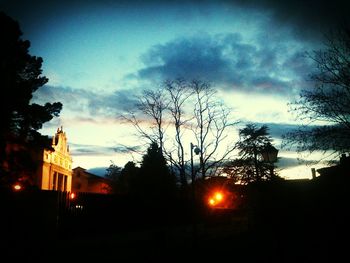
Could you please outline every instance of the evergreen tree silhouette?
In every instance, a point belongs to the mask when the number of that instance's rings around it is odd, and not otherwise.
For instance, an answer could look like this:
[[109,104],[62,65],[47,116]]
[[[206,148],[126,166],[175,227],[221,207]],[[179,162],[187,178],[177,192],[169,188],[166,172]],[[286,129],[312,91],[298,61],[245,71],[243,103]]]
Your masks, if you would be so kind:
[[174,176],[170,172],[165,159],[160,148],[157,143],[153,142],[148,149],[142,160],[139,177],[140,177],[139,183],[140,183],[139,187],[142,193],[150,197],[165,198],[171,196],[174,192],[176,188],[176,181]]
[[[44,123],[50,121],[54,116],[58,116],[62,108],[62,104],[58,102],[39,105],[31,102],[32,94],[45,84],[49,80],[44,76],[42,76],[42,65],[43,59],[29,54],[30,41],[21,39],[22,34],[19,23],[4,13],[0,11],[0,76],[1,96],[2,100],[0,104],[1,119],[0,134],[0,182],[5,180],[5,183],[16,180],[20,173],[33,166],[31,159],[27,150],[37,146],[48,146],[48,140],[38,132]],[[13,151],[9,153],[9,145],[21,145],[16,148],[21,150]]]

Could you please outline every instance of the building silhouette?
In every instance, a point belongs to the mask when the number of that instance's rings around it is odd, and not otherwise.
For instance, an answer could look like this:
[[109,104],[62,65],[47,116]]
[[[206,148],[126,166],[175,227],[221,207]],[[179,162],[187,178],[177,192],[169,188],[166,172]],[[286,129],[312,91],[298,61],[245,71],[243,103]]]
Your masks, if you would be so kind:
[[111,181],[109,179],[98,176],[87,171],[83,168],[78,166],[79,167],[77,167],[73,169],[72,185],[72,191],[75,192],[79,192],[96,193],[105,194],[112,193]]

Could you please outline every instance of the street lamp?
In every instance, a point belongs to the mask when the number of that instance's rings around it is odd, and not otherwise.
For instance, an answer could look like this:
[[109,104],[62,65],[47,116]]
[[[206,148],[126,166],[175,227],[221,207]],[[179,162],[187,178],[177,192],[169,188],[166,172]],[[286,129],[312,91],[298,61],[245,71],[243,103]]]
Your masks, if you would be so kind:
[[194,169],[193,164],[193,152],[197,155],[199,154],[201,150],[199,150],[201,149],[197,147],[199,146],[194,145],[191,143],[190,142],[191,162],[191,178],[193,187],[194,187],[195,177]]
[[261,155],[262,155],[264,161],[269,163],[270,165],[270,171],[271,179],[274,179],[274,173],[273,169],[274,169],[273,163],[277,161],[278,149],[277,149],[270,143],[268,144],[267,144],[265,148],[261,151]]
[[191,167],[191,171],[192,189],[192,196],[193,208],[192,213],[193,213],[192,217],[193,223],[193,246],[196,247],[197,238],[197,234],[196,215],[196,207],[195,188],[195,176],[193,164],[193,152],[197,155],[199,154],[201,150],[197,146],[190,143],[190,151]]

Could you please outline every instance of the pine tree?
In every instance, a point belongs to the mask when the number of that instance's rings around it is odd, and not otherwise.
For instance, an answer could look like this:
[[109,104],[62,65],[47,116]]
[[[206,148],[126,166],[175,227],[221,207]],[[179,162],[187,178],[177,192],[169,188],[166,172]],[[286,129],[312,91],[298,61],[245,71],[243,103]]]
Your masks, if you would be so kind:
[[2,100],[0,104],[1,119],[0,134],[0,181],[10,178],[15,181],[15,170],[17,175],[20,170],[29,168],[31,164],[30,156],[25,151],[9,152],[9,145],[20,145],[22,149],[31,148],[40,145],[44,145],[46,141],[38,131],[44,123],[50,121],[54,116],[58,116],[62,108],[62,104],[58,102],[39,105],[31,102],[32,94],[45,84],[49,80],[44,76],[42,76],[42,58],[30,55],[29,53],[30,41],[21,39],[22,33],[18,23],[4,13],[0,11],[0,84],[2,93],[1,96]]
[[140,174],[139,174],[142,191],[144,193],[151,197],[161,197],[165,198],[173,194],[176,187],[176,183],[175,178],[170,172],[165,159],[159,146],[155,143],[151,143],[150,147],[148,148],[147,152],[143,157],[140,169]]

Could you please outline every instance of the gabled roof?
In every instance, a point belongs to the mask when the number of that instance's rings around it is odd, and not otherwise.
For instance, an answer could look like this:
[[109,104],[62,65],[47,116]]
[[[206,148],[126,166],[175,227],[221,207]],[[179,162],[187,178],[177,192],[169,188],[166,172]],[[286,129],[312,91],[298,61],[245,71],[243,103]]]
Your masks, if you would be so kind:
[[100,180],[104,180],[109,181],[109,179],[104,177],[99,176],[92,173],[86,171],[86,169],[79,166],[72,169],[74,174],[75,171],[80,171],[84,173],[88,178],[93,179]]

